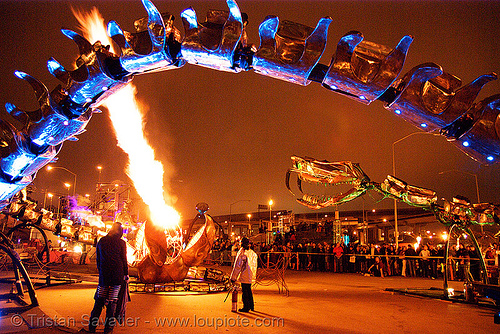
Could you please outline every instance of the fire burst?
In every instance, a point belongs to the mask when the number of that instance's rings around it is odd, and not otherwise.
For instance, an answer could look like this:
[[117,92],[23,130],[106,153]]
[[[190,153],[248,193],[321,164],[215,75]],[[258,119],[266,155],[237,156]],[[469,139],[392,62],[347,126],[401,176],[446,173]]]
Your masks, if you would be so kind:
[[[114,128],[119,147],[128,155],[129,161],[126,171],[138,193],[149,208],[151,221],[157,226],[164,228],[167,241],[174,250],[170,260],[176,257],[181,248],[182,242],[182,234],[179,226],[180,216],[178,212],[166,202],[171,203],[172,199],[163,189],[163,177],[164,171],[162,163],[155,159],[154,152],[144,135],[143,114],[135,96],[137,91],[132,83],[128,85],[107,99],[105,104],[109,111],[110,118]],[[78,19],[85,37],[92,43],[99,41],[104,44],[111,45],[111,51],[118,54],[112,47],[112,42],[107,35],[104,20],[98,11],[94,6],[90,13],[84,13],[73,10],[74,15]]]

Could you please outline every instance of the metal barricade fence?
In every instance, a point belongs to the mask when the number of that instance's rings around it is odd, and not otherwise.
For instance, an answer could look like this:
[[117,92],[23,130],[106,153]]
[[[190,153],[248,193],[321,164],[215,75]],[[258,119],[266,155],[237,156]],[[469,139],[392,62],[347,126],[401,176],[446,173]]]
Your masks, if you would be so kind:
[[[257,252],[259,259],[259,267],[264,268],[268,268],[272,267],[282,259],[288,266],[284,269],[297,270],[318,270],[338,272],[366,272],[370,265],[375,261],[375,257],[379,257],[388,267],[391,276],[406,276],[406,272],[409,276],[422,276],[424,268],[421,266],[429,266],[429,276],[436,278],[444,272],[444,256],[433,256],[425,257],[419,256],[399,255],[344,253],[338,256],[334,253],[295,252],[271,251],[264,252]],[[465,279],[464,275],[471,270],[471,262],[478,262],[480,258],[448,257],[448,272],[451,280],[458,279]],[[232,265],[228,251],[223,251],[217,250],[210,253],[209,262],[213,264],[224,265]],[[485,259],[487,266],[487,273],[488,277],[494,284],[498,284],[499,268],[495,263],[495,259]],[[405,269],[405,275],[402,274]],[[429,261],[425,263],[422,261]]]

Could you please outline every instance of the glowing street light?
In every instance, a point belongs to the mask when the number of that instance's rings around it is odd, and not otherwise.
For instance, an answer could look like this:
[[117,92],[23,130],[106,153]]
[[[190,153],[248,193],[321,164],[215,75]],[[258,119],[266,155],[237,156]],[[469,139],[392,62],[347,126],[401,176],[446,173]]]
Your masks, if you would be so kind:
[[251,214],[247,214],[248,222],[248,236],[252,235],[251,234],[251,225],[250,220],[252,216]]
[[48,198],[49,196],[50,202],[50,207],[52,207],[52,203],[53,195],[52,193],[47,193]]
[[98,182],[100,185],[101,179],[102,166],[100,165],[97,166],[98,174]]
[[[392,145],[392,154],[393,172],[393,176],[396,177],[395,153],[395,145],[400,142],[414,135],[421,135],[419,134],[439,136],[439,134],[437,134],[426,132],[413,132],[395,141]],[[397,201],[394,197],[394,218],[395,224],[394,222],[395,232],[395,239],[396,243],[395,246],[397,250],[399,245],[398,238],[399,240],[398,223],[397,202]]]
[[[47,166],[47,171],[50,171],[54,169],[61,169],[73,175],[74,177],[73,192],[73,196],[75,196],[76,192],[76,180],[77,176],[76,173],[73,172],[69,170],[64,167],[58,166]],[[65,185],[68,189],[68,197],[69,195],[69,186],[66,186],[66,182]]]
[[64,186],[67,188],[68,192],[68,197],[69,195],[69,190],[71,186],[71,184],[69,183],[64,183]]
[[269,207],[270,215],[270,224],[272,221],[272,206],[274,203],[272,199],[270,199],[268,203]]
[[44,198],[43,208],[45,209],[46,207],[46,200],[47,196],[47,192],[45,189]]

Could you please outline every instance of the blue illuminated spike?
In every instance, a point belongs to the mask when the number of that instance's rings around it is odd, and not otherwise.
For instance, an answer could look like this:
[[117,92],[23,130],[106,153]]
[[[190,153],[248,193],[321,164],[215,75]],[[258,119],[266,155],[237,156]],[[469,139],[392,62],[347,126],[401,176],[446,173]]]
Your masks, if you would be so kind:
[[236,2],[232,0],[227,0],[227,4],[229,8],[231,15],[234,19],[241,22],[242,20],[242,18],[240,10]]
[[187,29],[197,29],[198,27],[198,25],[196,13],[192,7],[189,8],[185,10],[181,13],[181,17],[186,20],[189,24],[189,28]]

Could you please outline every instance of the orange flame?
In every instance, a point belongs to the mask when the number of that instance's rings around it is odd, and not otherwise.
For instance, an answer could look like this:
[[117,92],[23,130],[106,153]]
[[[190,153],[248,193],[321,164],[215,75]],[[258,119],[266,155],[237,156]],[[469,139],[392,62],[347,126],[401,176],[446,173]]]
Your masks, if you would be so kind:
[[[129,156],[129,162],[126,171],[138,193],[149,208],[151,221],[156,225],[172,230],[179,229],[180,215],[172,206],[168,205],[165,196],[169,204],[174,199],[163,190],[163,177],[164,171],[162,163],[155,159],[155,154],[144,135],[144,129],[143,115],[135,97],[136,91],[134,84],[129,84],[108,98],[105,103],[117,137],[118,145]],[[80,12],[73,9],[73,13],[79,22],[85,37],[92,43],[100,41],[103,45],[107,44],[111,45],[111,51],[117,54],[121,54],[113,50],[112,42],[107,35],[104,20],[97,9],[93,7],[89,13]]]

